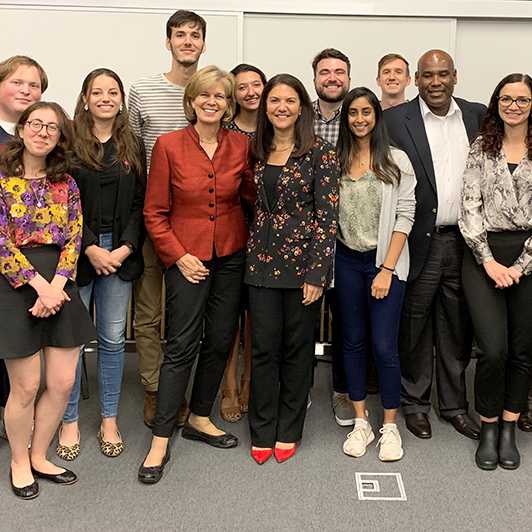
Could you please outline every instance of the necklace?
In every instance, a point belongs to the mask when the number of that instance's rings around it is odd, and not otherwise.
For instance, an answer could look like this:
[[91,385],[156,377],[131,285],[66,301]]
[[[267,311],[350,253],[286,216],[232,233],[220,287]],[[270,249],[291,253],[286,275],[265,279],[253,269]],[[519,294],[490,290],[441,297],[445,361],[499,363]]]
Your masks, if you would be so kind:
[[217,137],[213,140],[203,139],[205,138],[199,137],[201,143],[211,144],[215,144],[218,143],[218,139]]
[[33,194],[36,201],[36,207],[40,208],[44,207],[44,196],[46,193],[46,187],[42,187],[40,183],[44,183],[45,178],[26,178],[29,182],[29,188]]
[[290,144],[285,147],[281,148],[274,145],[272,148],[273,151],[280,152],[286,151],[293,148],[294,146],[293,142],[292,144]]

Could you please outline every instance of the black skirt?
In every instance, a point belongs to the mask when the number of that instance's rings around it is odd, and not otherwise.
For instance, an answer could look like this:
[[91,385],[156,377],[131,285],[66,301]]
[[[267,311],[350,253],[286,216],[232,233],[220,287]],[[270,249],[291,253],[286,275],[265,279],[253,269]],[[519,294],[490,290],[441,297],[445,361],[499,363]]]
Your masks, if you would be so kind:
[[[28,283],[16,289],[0,274],[0,359],[17,359],[34,355],[45,347],[69,348],[83,345],[97,338],[97,333],[88,311],[81,300],[76,283],[67,281],[64,289],[72,300],[64,302],[59,312],[46,318],[35,318],[29,311],[37,301],[37,293]],[[61,250],[56,246],[29,247],[21,250],[35,269],[49,282],[53,279]]]

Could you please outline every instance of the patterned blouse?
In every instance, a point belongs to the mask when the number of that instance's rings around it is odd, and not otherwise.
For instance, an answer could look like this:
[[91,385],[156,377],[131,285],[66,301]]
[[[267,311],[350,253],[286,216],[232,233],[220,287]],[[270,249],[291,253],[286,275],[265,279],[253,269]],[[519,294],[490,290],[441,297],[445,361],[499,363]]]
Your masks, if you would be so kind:
[[[511,175],[503,149],[496,158],[487,155],[481,150],[479,138],[471,147],[462,181],[459,226],[466,242],[472,250],[478,264],[482,264],[493,259],[487,238],[487,232],[496,232],[532,230],[532,163],[526,154]],[[525,241],[522,253],[515,262],[513,266],[525,275],[532,273],[532,237]]]
[[243,130],[239,127],[233,119],[230,123],[225,126],[228,130],[230,130],[246,135],[250,140],[250,142],[253,138],[255,132],[251,132]]
[[290,157],[280,173],[276,186],[277,202],[270,206],[264,188],[263,176],[266,165],[262,160],[255,164],[254,179],[257,195],[253,224],[247,248],[245,283],[256,286],[276,288],[300,288],[305,283],[325,287],[331,279],[338,215],[338,190],[339,170],[336,155],[331,144],[318,138],[312,149],[302,157]]
[[79,190],[74,180],[69,176],[67,182],[51,182],[47,178],[37,179],[27,179],[20,177],[3,177],[0,173],[0,272],[15,289],[32,280],[38,274],[20,249],[41,245],[58,245],[61,251],[55,274],[60,275],[74,281],[76,274],[76,266],[81,246],[82,220]]

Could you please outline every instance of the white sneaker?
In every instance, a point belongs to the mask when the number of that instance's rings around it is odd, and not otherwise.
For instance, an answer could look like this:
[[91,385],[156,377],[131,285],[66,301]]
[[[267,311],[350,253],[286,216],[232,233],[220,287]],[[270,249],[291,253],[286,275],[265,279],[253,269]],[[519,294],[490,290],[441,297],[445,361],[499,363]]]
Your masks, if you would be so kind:
[[395,461],[400,460],[403,456],[402,441],[396,424],[392,423],[386,423],[379,431],[382,435],[377,444],[380,445],[379,458],[382,461]]
[[365,454],[367,446],[374,441],[375,437],[368,419],[368,421],[356,417],[354,430],[347,435],[347,438],[343,445],[343,450],[345,454],[356,457],[360,457]]

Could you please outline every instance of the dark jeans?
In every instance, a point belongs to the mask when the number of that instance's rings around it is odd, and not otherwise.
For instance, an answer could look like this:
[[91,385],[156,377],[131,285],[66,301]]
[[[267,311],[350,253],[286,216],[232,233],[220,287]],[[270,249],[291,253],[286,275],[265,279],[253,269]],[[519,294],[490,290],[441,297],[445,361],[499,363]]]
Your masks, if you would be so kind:
[[251,374],[249,416],[252,445],[259,447],[273,447],[276,441],[288,443],[296,443],[301,439],[307,408],[307,398],[311,383],[315,353],[314,332],[322,298],[308,306],[302,305],[303,295],[302,289],[280,289],[249,286],[250,313],[252,336]]
[[[522,276],[519,283],[503,289],[495,289],[495,283],[487,274],[483,266],[477,264],[472,253],[468,251],[464,258],[463,273],[464,289],[474,325],[476,340],[479,347],[475,378],[475,408],[480,415],[490,418],[500,416],[504,410],[518,414],[525,408],[532,378],[532,279],[528,276]],[[492,253],[496,261],[506,266],[511,266],[523,250],[523,244],[531,233],[523,231],[516,232],[488,233],[488,240]]]
[[447,419],[468,411],[466,392],[465,371],[470,361],[472,346],[472,326],[462,287],[461,272],[465,243],[457,227],[453,230],[440,234],[434,234],[423,269],[416,279],[407,283],[401,318],[399,337],[399,351],[402,376],[402,404],[405,414],[429,412],[434,363],[434,351],[436,356],[436,376],[440,414]]
[[190,404],[191,413],[201,416],[209,416],[218,391],[228,357],[240,309],[240,300],[243,280],[245,249],[234,254],[204,262],[205,267],[210,270],[210,275],[198,284],[193,284],[187,281],[175,264],[165,272],[168,312],[168,336],[166,350],[160,372],[155,421],[154,436],[171,437],[177,415],[186,390],[200,341],[202,340]]
[[371,286],[375,277],[381,271],[375,266],[376,250],[363,253],[353,250],[337,241],[335,272],[335,282],[337,290],[344,347],[344,364],[349,395],[351,401],[363,401],[366,397],[366,357],[367,325],[366,318],[369,310],[372,343],[380,383],[382,404],[385,409],[394,409],[400,407],[401,387],[401,373],[398,352],[398,337],[400,316],[406,283],[392,274],[392,281],[388,295],[382,299],[377,299],[371,296]]

